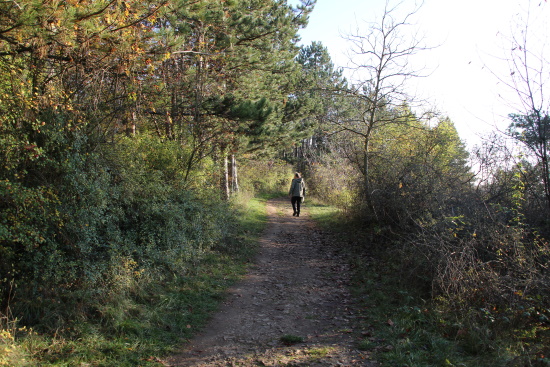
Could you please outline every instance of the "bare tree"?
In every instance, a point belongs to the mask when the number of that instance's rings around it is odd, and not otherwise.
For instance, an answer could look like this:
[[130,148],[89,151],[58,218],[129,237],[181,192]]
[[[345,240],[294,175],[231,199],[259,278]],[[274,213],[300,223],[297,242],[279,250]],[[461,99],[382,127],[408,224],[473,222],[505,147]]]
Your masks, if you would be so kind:
[[550,76],[547,69],[549,61],[545,52],[547,37],[547,26],[542,30],[533,27],[536,21],[534,13],[540,14],[548,4],[541,2],[536,5],[536,12],[532,11],[533,4],[530,3],[525,13],[525,18],[520,18],[517,27],[510,39],[510,54],[507,60],[510,74],[503,76],[497,75],[499,80],[514,91],[517,97],[515,105],[515,112],[508,115],[512,121],[509,127],[508,134],[517,141],[522,143],[532,153],[540,169],[544,192],[545,204],[546,208],[550,211],[550,146],[550,104],[547,88]]
[[351,44],[350,51],[350,61],[354,79],[353,86],[348,92],[351,99],[350,107],[345,114],[338,114],[333,121],[342,130],[348,131],[361,137],[363,148],[363,166],[365,197],[368,205],[370,203],[371,189],[369,181],[369,166],[370,148],[372,135],[375,130],[387,124],[403,122],[409,118],[411,113],[409,108],[399,108],[413,99],[407,92],[405,87],[408,80],[421,76],[421,70],[416,70],[410,63],[410,57],[427,48],[422,45],[424,40],[415,33],[412,29],[411,19],[419,11],[420,5],[403,15],[398,16],[398,9],[404,4],[402,2],[392,7],[387,0],[381,20],[368,24],[366,32],[361,30],[359,25],[353,34],[349,34],[344,38]]

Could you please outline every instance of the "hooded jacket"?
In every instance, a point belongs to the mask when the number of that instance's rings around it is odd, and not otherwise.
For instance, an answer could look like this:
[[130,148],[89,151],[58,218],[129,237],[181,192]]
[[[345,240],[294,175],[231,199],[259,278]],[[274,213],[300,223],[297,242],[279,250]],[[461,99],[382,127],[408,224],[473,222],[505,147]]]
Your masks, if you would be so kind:
[[292,181],[289,192],[290,195],[296,197],[304,197],[305,195],[305,183],[303,179],[304,178],[294,178]]

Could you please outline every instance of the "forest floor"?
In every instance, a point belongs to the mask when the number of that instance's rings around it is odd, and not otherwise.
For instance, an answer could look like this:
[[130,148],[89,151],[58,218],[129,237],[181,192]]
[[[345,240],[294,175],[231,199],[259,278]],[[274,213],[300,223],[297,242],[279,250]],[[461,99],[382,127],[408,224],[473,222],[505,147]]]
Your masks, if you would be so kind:
[[229,290],[224,303],[202,332],[182,347],[180,352],[163,361],[168,366],[378,366],[376,362],[370,359],[369,353],[355,349],[361,330],[354,330],[356,315],[349,289],[350,270],[346,260],[332,241],[327,241],[321,230],[313,222],[307,211],[303,209],[300,217],[293,217],[289,199],[282,198],[268,201],[267,207],[269,220],[258,255],[245,278]]

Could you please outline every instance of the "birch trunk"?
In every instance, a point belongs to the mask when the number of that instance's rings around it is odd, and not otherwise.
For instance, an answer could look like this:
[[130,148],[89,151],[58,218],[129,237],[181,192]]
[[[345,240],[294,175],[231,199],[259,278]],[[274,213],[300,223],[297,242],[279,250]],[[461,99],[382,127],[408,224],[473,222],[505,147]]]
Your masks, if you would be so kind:
[[237,167],[237,163],[236,158],[234,154],[232,154],[231,157],[231,185],[232,193],[236,193],[239,192],[238,178]]

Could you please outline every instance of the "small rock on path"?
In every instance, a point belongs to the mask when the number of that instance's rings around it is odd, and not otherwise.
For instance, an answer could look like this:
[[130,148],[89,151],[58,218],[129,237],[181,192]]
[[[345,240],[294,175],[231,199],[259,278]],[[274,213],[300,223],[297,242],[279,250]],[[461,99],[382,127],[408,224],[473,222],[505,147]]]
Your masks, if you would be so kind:
[[[255,264],[244,279],[229,290],[226,300],[202,333],[197,336],[177,354],[163,362],[168,366],[377,366],[376,362],[369,359],[368,353],[356,350],[352,327],[354,316],[347,287],[349,271],[346,261],[329,241],[323,241],[321,232],[314,224],[305,211],[301,217],[293,217],[289,199],[282,198],[269,201],[267,205],[269,220]],[[301,337],[303,342],[291,345],[284,345],[280,338],[286,335]]]

